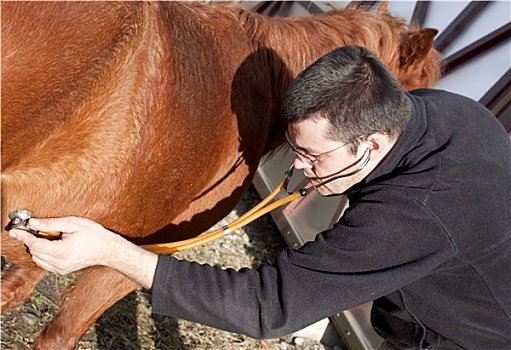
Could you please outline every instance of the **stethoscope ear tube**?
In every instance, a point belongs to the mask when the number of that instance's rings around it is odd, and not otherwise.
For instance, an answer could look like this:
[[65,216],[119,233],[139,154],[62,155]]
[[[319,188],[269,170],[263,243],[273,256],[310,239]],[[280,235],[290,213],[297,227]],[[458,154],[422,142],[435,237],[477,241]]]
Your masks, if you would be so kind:
[[[369,162],[371,158],[370,153],[370,148],[365,152],[369,151],[367,156],[359,166],[358,168],[353,171],[349,173],[335,176],[324,181],[316,185],[307,188],[303,188],[299,190],[302,197],[306,196],[308,194],[312,191],[317,190],[318,187],[324,186],[331,182],[336,180],[354,175],[358,173],[366,167]],[[293,175],[294,165],[291,165],[290,169],[287,171],[286,186],[285,188],[287,192],[287,185],[289,182],[292,175]],[[360,159],[356,161],[358,162],[360,160]]]
[[331,182],[336,180],[354,175],[364,169],[369,162],[371,157],[370,156],[370,152],[358,168],[351,172],[347,174],[339,175],[331,178],[312,187],[312,190],[316,190],[317,188],[325,185]]
[[[263,215],[283,205],[303,196],[301,189],[291,193],[287,192],[287,187],[293,172],[293,166],[291,166],[277,187],[263,200],[249,211],[231,223],[213,231],[205,233],[199,236],[186,240],[175,242],[156,244],[142,245],[143,248],[159,254],[170,254],[190,249],[210,242],[243,227]],[[273,201],[283,189],[289,194],[279,200]]]

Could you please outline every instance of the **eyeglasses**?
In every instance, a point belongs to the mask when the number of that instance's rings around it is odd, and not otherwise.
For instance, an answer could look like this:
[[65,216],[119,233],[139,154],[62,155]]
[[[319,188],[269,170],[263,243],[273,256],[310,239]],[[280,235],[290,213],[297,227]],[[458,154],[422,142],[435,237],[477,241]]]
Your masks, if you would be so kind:
[[317,155],[307,154],[303,153],[299,151],[297,146],[292,142],[288,132],[286,129],[285,136],[287,141],[289,145],[294,152],[296,154],[303,158],[307,159],[310,163],[314,163],[315,162],[321,157],[325,155],[329,154],[346,146],[352,143],[356,140],[363,138],[365,135],[358,137],[352,141],[349,142],[341,145],[331,150],[322,153]]

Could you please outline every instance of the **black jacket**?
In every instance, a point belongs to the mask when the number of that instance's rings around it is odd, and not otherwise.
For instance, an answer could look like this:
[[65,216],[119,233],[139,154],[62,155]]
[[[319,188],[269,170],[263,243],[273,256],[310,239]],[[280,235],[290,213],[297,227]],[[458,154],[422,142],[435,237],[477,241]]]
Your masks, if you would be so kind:
[[377,332],[396,346],[406,348],[431,348],[511,349],[511,321],[511,147],[509,137],[493,115],[477,102],[442,90],[415,90],[408,94],[413,104],[413,115],[405,131],[389,154],[365,180],[348,191],[350,206],[333,229],[318,234],[314,242],[308,243],[298,250],[287,249],[278,256],[274,265],[238,271],[183,261],[167,256],[160,256],[153,286],[153,312],[201,323],[258,338],[271,338],[288,334],[335,313],[373,300],[372,321]]

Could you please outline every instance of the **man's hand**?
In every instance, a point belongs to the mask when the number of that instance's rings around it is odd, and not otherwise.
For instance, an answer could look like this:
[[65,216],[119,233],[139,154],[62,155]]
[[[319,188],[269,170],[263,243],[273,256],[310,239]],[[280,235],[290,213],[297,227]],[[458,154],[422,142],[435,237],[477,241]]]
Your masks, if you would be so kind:
[[23,242],[28,248],[36,264],[45,269],[63,275],[94,265],[103,265],[108,254],[108,249],[104,249],[112,244],[110,242],[114,240],[113,233],[105,229],[100,225],[90,220],[72,217],[68,218],[50,219],[30,219],[29,225],[41,231],[61,231],[62,235],[61,240],[51,241],[44,239],[38,238],[28,232],[21,230],[13,230],[9,232],[10,236]]
[[107,266],[115,269],[148,288],[152,287],[152,282],[157,262],[157,255],[135,245],[97,223],[89,219],[74,217],[39,219],[30,219],[29,225],[40,231],[59,231],[63,233],[61,239],[52,241],[36,237],[30,233],[19,229],[14,229],[9,232],[10,236],[23,242],[28,248],[34,262],[41,267],[49,271],[64,275],[90,266],[97,265]]

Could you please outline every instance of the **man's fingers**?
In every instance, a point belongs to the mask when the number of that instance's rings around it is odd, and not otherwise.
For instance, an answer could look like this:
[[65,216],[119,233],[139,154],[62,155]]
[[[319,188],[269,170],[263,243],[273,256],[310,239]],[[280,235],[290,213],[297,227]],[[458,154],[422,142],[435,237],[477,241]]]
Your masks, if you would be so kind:
[[26,245],[29,246],[30,242],[32,242],[32,240],[36,239],[32,234],[26,231],[17,229],[12,229],[14,230],[9,231],[9,235],[14,238],[22,242]]
[[68,231],[69,229],[69,224],[63,224],[61,223],[62,219],[58,218],[46,218],[42,219],[36,218],[31,218],[29,221],[29,225],[34,228],[40,231],[62,231],[64,230],[60,229],[62,226],[66,226]]
[[38,218],[30,218],[29,225],[38,230],[44,232],[65,232],[69,233],[74,232],[82,228],[85,222],[89,222],[87,219],[83,219],[72,217],[64,217],[62,218],[46,218],[42,219]]
[[50,241],[42,238],[38,238],[26,231],[17,229],[12,229],[14,230],[9,231],[9,235],[14,238],[15,238],[25,244],[30,252],[31,255],[38,254],[47,254],[54,249],[54,244],[59,241]]
[[31,218],[29,222],[30,226],[40,231],[47,232],[65,232],[69,233],[89,228],[98,224],[93,221],[88,219],[69,216],[70,217],[54,218]]
[[10,236],[17,239],[23,243],[27,246],[32,256],[32,260],[39,266],[47,270],[52,272],[61,274],[61,275],[66,273],[55,266],[55,258],[51,255],[46,254],[45,251],[48,249],[47,244],[51,244],[51,242],[41,239],[34,237],[31,233],[18,229],[14,229],[8,232]]
[[32,256],[32,260],[40,267],[46,270],[51,272],[55,272],[53,269],[53,267],[44,261],[40,259],[36,256]]
[[52,256],[44,254],[39,254],[35,255],[32,255],[32,260],[40,267],[48,271],[59,274],[60,275],[64,275],[68,273],[64,270],[61,269],[58,265],[58,260],[55,260]]

